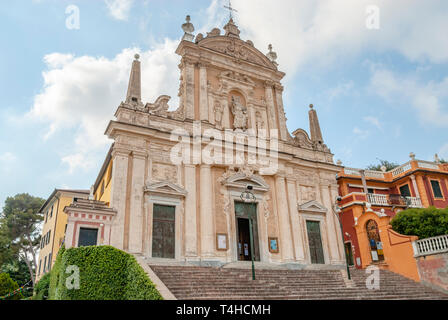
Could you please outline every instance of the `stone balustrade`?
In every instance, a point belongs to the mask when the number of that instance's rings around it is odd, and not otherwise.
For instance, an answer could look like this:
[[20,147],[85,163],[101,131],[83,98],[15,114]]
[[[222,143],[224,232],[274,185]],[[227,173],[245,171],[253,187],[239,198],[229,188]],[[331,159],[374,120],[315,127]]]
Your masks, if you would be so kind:
[[425,239],[418,240],[413,242],[414,254],[416,257],[421,256],[432,255],[441,253],[448,252],[448,235],[439,236]]

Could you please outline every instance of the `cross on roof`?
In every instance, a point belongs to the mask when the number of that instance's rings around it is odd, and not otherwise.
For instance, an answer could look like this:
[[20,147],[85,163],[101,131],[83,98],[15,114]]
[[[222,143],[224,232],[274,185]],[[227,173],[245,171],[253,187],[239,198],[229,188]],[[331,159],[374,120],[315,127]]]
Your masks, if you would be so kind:
[[232,12],[238,12],[237,10],[232,7],[231,0],[229,0],[229,4],[228,6],[224,6],[224,8],[228,9],[230,14],[230,19],[234,19],[233,18]]

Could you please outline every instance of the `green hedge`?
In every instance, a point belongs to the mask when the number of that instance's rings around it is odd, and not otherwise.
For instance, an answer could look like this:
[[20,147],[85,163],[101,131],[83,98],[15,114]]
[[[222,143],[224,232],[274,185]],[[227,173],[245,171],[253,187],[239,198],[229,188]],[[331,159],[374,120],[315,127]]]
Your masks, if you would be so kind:
[[[72,248],[65,250],[59,255],[53,268],[50,283],[50,299],[61,300],[161,300],[162,298],[160,294],[132,255],[110,246],[90,246],[88,247]],[[73,272],[66,273],[68,266],[75,266],[79,268],[79,289],[70,289],[66,287],[66,282],[73,284]]]
[[49,296],[50,277],[51,275],[50,273],[46,273],[39,281],[36,285],[34,289],[35,293],[33,300],[47,300]]
[[417,236],[421,239],[448,234],[448,209],[438,209],[434,207],[428,207],[430,208],[418,209],[411,209],[405,210],[399,213],[391,220],[391,224],[394,231],[406,235],[413,235]]

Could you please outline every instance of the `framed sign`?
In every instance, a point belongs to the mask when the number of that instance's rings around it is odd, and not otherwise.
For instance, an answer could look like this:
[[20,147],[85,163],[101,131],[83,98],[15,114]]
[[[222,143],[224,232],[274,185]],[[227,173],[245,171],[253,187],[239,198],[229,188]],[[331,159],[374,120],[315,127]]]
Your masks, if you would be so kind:
[[269,251],[272,253],[277,253],[279,252],[278,243],[278,238],[273,238],[269,237],[268,239],[269,243]]
[[228,247],[227,234],[217,234],[216,237],[217,250],[222,251],[227,251],[228,249]]

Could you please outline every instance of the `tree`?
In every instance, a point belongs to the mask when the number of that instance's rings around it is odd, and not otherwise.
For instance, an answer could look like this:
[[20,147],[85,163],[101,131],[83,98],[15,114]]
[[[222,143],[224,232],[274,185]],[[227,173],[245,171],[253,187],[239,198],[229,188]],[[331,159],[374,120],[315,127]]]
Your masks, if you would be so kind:
[[[1,273],[0,276],[0,296],[5,296],[19,288],[19,285],[14,281],[10,278],[9,274],[5,273]],[[23,299],[23,295],[19,292],[12,296],[5,298],[8,300],[18,300]]]
[[394,231],[404,235],[413,235],[417,236],[421,239],[448,234],[448,209],[438,209],[434,207],[430,207],[428,208],[418,209],[416,208],[408,209],[398,213],[390,222]]
[[24,261],[26,264],[34,287],[35,281],[34,272],[37,268],[37,262],[36,253],[40,240],[39,224],[43,219],[43,215],[39,211],[45,201],[44,199],[38,197],[34,197],[28,194],[17,194],[16,196],[7,198],[0,219],[0,228],[3,240],[6,244],[6,248],[8,252],[5,256],[13,256],[19,260]]
[[380,164],[374,165],[370,165],[366,168],[367,170],[382,171],[381,169],[383,166],[386,167],[386,171],[389,171],[394,169],[398,167],[399,165],[399,164],[392,162],[390,162],[386,160],[381,160],[380,158]]

